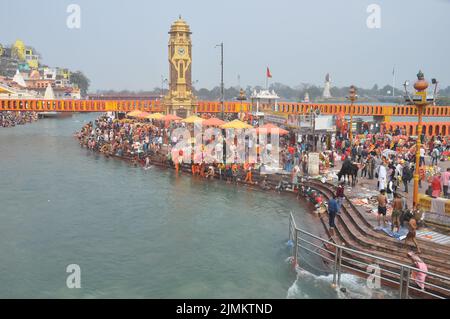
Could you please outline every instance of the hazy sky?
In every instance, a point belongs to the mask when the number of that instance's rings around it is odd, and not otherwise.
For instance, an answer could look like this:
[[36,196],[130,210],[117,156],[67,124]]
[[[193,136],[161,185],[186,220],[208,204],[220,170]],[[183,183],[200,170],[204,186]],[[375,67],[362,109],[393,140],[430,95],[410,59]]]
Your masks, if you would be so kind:
[[[220,50],[213,47],[223,40],[225,48],[225,86],[237,85],[239,73],[242,85],[264,85],[266,66],[270,67],[274,82],[279,82],[294,86],[303,83],[323,84],[325,74],[329,71],[334,84],[340,86],[354,84],[361,87],[371,87],[376,83],[380,85],[392,84],[392,69],[396,64],[398,88],[405,79],[413,80],[418,70],[422,69],[428,79],[435,77],[445,86],[450,85],[450,0],[278,0],[274,1],[258,0],[172,0],[168,1],[110,0],[2,0],[0,6],[0,44],[11,44],[18,38],[35,47],[43,56],[43,62],[52,66],[65,66],[75,70],[82,70],[91,80],[91,89],[117,89],[148,90],[161,85],[161,76],[168,74],[167,50],[169,26],[180,15],[190,24],[193,38],[193,79],[198,80],[197,87],[213,87],[220,83]],[[70,29],[66,26],[67,6],[72,3],[81,5],[81,29]],[[366,24],[368,5],[375,3],[381,6],[381,29],[369,29]]]

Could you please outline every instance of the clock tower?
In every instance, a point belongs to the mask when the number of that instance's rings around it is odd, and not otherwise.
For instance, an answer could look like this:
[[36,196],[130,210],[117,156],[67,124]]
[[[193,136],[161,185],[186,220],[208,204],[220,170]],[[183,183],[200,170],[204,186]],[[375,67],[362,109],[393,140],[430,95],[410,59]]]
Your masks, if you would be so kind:
[[192,92],[192,77],[191,73],[192,55],[192,48],[190,27],[181,17],[173,23],[169,32],[170,35],[168,47],[169,71],[169,91],[164,100],[164,104],[167,114],[175,114],[181,117],[188,116],[195,113],[196,99]]

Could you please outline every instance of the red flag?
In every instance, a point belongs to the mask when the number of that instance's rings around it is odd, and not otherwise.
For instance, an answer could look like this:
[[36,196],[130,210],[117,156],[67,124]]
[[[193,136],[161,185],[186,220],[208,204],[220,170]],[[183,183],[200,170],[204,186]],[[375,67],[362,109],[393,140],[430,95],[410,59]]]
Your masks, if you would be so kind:
[[268,67],[267,68],[267,78],[272,78],[272,76]]

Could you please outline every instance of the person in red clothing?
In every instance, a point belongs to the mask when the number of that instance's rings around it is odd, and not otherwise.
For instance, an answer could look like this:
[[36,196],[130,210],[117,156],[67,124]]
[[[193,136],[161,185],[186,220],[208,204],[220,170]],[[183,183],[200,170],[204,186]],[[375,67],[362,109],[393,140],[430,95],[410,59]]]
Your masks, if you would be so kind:
[[431,185],[432,187],[432,197],[439,197],[441,192],[442,187],[441,186],[441,181],[440,174],[438,174],[433,177]]
[[340,150],[342,146],[342,144],[341,140],[337,139],[335,143],[335,148],[338,150]]
[[345,196],[344,193],[344,182],[340,182],[336,190],[336,197],[338,205],[338,210],[337,214],[339,214],[344,201]]
[[450,181],[450,168],[446,168],[448,169],[443,173],[442,172],[441,181],[443,189],[445,199],[446,198],[448,198],[448,189]]
[[292,158],[295,152],[295,148],[291,145],[288,147],[288,151],[292,156]]

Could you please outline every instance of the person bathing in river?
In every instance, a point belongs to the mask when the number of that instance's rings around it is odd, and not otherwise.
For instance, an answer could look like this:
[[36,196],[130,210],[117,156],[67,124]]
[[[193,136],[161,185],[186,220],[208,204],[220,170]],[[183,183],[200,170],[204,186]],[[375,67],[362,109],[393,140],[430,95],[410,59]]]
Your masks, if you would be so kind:
[[244,182],[247,183],[253,184],[254,183],[252,179],[252,165],[250,164],[245,164],[247,165],[246,169],[247,173],[246,171],[246,176]]
[[211,178],[209,179],[214,179],[215,174],[214,167],[212,164],[208,167],[208,169],[207,173],[205,177],[206,179]]
[[267,175],[265,175],[259,185],[261,188],[261,189],[265,190],[269,190],[272,188],[268,185],[267,180]]

